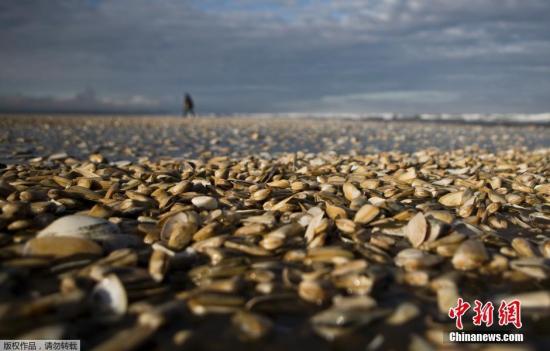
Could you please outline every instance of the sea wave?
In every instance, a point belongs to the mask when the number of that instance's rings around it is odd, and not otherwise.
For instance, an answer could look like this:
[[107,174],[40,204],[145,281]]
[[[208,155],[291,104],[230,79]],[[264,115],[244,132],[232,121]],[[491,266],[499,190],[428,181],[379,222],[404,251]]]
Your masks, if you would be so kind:
[[245,117],[264,118],[268,119],[273,118],[316,118],[335,119],[339,118],[343,119],[364,120],[404,121],[422,121],[435,122],[439,121],[463,123],[502,124],[539,124],[550,125],[550,113],[528,114],[493,114],[471,113],[466,114],[434,113],[427,113],[411,115],[396,113],[311,113],[294,112],[290,113],[268,113],[242,114],[238,114],[238,116]]

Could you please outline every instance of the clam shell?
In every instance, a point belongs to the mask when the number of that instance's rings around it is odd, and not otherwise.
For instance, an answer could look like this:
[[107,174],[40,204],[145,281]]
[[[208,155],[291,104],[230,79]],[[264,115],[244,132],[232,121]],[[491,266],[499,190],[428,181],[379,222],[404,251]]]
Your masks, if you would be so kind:
[[99,309],[107,313],[111,313],[117,315],[121,315],[125,314],[128,306],[128,297],[125,289],[119,278],[114,274],[109,274],[102,279],[95,287],[92,293],[92,299],[97,304]]
[[380,212],[379,208],[375,206],[368,204],[366,204],[361,207],[356,214],[354,218],[354,221],[361,224],[366,224],[372,221]]
[[231,319],[232,323],[235,327],[241,333],[248,339],[259,339],[264,337],[271,331],[273,327],[273,323],[267,318],[261,315],[243,310],[235,313]]
[[311,323],[314,330],[318,335],[329,341],[331,341],[342,335],[348,334],[357,329],[373,322],[387,315],[390,311],[369,307],[368,308],[352,305],[348,306],[335,306],[318,313],[311,318]]
[[527,240],[523,238],[514,238],[511,243],[512,248],[517,252],[519,256],[524,257],[537,257],[536,247]]
[[358,197],[362,194],[360,190],[351,183],[347,182],[349,183],[344,183],[343,187],[343,191],[345,198],[349,201],[351,201]]
[[168,270],[169,266],[169,262],[170,256],[166,252],[161,249],[154,249],[151,255],[149,262],[149,272],[152,278],[157,282],[161,282],[164,278],[165,275]]
[[438,201],[443,205],[449,207],[456,207],[461,206],[464,200],[464,191],[458,191],[456,192],[452,192],[441,197]]
[[191,200],[192,204],[201,209],[212,210],[216,209],[218,207],[218,203],[216,199],[212,197],[208,196],[199,196],[195,197]]
[[78,237],[98,241],[100,242],[109,240],[120,233],[118,226],[104,219],[83,215],[69,215],[56,220],[38,233],[37,237],[46,237],[50,236],[59,237]]
[[428,268],[438,264],[442,261],[442,258],[438,256],[429,254],[421,250],[413,248],[409,248],[401,251],[397,254],[394,260],[396,265],[399,267],[402,267],[408,270],[412,271],[420,269]]
[[541,258],[529,257],[527,258],[521,258],[510,262],[510,267],[531,277],[541,280],[546,280],[550,275],[550,266],[545,259]]
[[452,259],[452,263],[455,268],[461,270],[469,270],[477,268],[481,266],[485,262],[489,260],[489,256],[486,250],[484,245],[481,241],[474,239],[470,239],[465,241],[459,246],[454,255]]
[[194,234],[198,231],[200,220],[195,212],[179,212],[174,215],[169,217],[164,223],[161,230],[160,237],[163,242],[166,242],[171,249],[180,250],[188,246],[192,239]]
[[77,237],[63,237],[48,236],[44,237],[39,237],[29,240],[25,245],[23,252],[25,256],[47,256],[57,258],[61,258],[76,255],[101,255],[103,251],[101,247],[93,241]]
[[391,325],[400,325],[404,324],[418,316],[420,314],[420,310],[415,304],[408,302],[404,302],[397,306],[397,307],[393,313],[387,318],[386,322]]
[[496,306],[503,300],[507,301],[511,301],[516,299],[521,301],[521,305],[522,309],[532,309],[538,312],[550,310],[550,291],[544,290],[535,291],[515,294],[509,295],[500,295],[492,299]]
[[428,225],[423,213],[419,212],[410,220],[404,230],[404,232],[408,239],[411,243],[413,247],[418,248],[425,240],[427,235],[428,229]]

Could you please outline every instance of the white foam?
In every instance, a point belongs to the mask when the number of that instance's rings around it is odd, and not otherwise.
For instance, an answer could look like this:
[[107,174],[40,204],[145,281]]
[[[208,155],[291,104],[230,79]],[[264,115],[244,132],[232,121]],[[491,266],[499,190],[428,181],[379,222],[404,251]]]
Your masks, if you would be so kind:
[[452,121],[470,123],[483,123],[496,124],[500,123],[515,124],[550,124],[550,113],[528,114],[483,114],[479,113],[457,114],[450,114],[446,113],[432,114],[427,113],[414,115],[387,112],[375,113],[316,113],[291,112],[287,113],[266,113],[244,114],[234,114],[234,116],[245,117],[250,117],[263,119],[282,118],[308,118],[331,119],[336,119],[340,118],[345,119],[361,120],[412,121],[418,120],[423,121]]

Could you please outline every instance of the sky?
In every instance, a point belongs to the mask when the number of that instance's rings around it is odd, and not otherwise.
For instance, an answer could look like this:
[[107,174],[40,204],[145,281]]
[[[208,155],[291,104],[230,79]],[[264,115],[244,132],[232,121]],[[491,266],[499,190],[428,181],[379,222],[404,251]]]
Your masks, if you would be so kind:
[[187,91],[193,96],[198,113],[236,113],[275,112],[350,113],[394,112],[409,114],[425,113],[550,113],[550,0],[325,0],[316,1],[296,0],[47,0],[1,0],[0,5],[0,111],[153,112],[178,113],[181,108],[182,95]]

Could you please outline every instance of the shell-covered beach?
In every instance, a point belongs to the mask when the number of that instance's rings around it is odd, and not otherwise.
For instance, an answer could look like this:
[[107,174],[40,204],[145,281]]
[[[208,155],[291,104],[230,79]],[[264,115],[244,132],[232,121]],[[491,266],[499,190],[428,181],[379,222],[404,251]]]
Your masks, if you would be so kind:
[[[493,302],[496,310],[501,300],[521,300],[522,327],[504,326],[498,330],[524,333],[524,342],[511,345],[522,350],[548,349],[550,343],[550,131],[546,125],[519,125],[297,118],[209,118],[82,116],[1,116],[0,123],[0,338],[5,339],[80,339],[83,349],[108,350],[281,350],[378,350],[503,349],[504,344],[450,344],[444,337],[457,326],[447,313],[459,300]],[[471,311],[464,316],[464,331],[488,329],[472,325]]]

